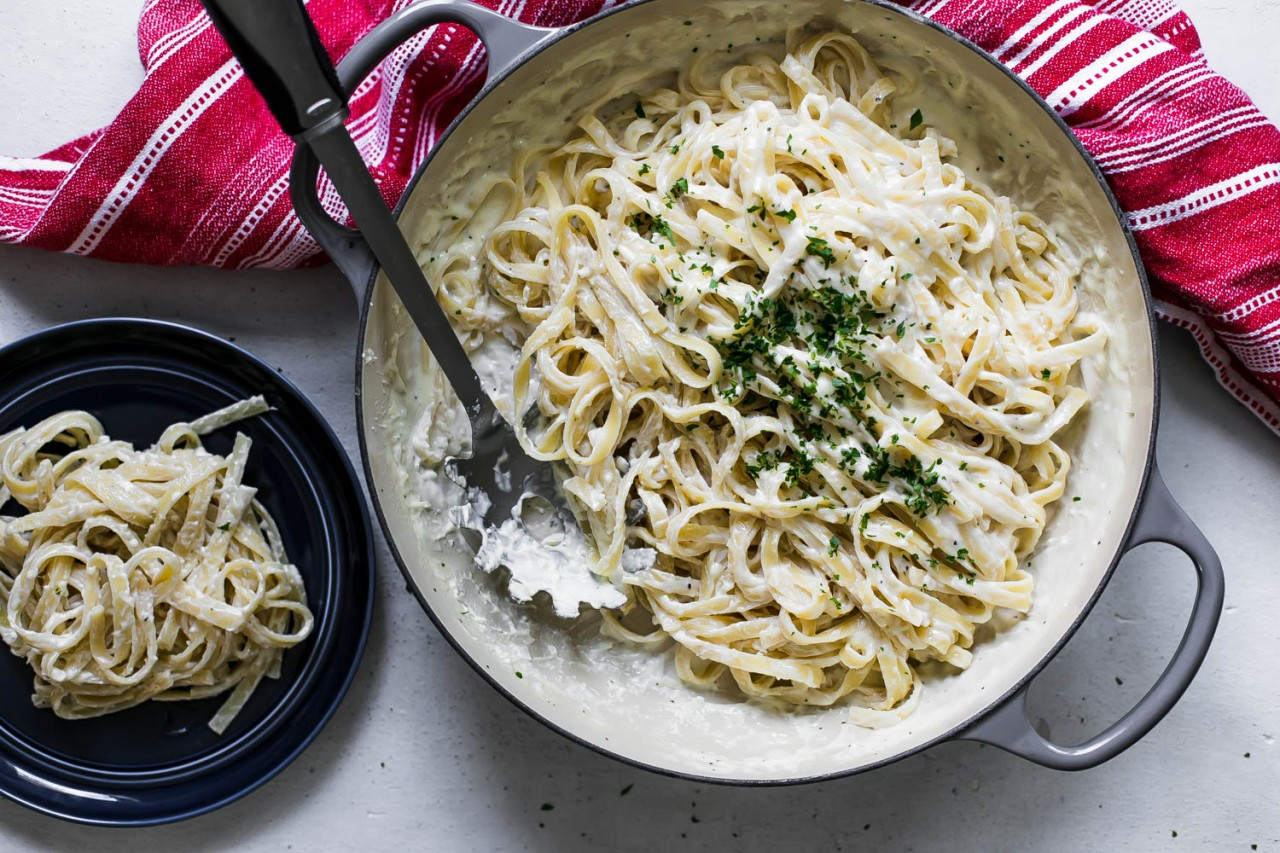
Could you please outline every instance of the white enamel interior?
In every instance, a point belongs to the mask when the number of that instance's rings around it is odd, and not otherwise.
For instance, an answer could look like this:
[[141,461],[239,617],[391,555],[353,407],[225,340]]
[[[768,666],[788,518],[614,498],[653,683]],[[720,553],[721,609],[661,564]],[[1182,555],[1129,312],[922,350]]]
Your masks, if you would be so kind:
[[1083,500],[1062,502],[1032,563],[1038,589],[1029,618],[1007,620],[999,633],[985,631],[970,669],[960,674],[928,674],[916,713],[896,726],[869,731],[846,723],[840,708],[788,713],[686,688],[675,679],[666,655],[610,645],[595,636],[590,614],[571,626],[552,618],[547,608],[516,606],[503,595],[501,584],[474,571],[467,550],[451,538],[429,535],[417,499],[416,476],[403,439],[424,406],[419,338],[383,280],[379,280],[365,330],[362,413],[372,481],[391,538],[435,616],[471,658],[520,703],[561,729],[620,756],[670,771],[728,780],[784,780],[844,772],[897,756],[953,730],[991,707],[1051,652],[1088,606],[1120,548],[1140,490],[1153,422],[1154,381],[1152,337],[1137,270],[1112,208],[1082,155],[1041,107],[998,69],[953,39],[898,12],[854,0],[709,0],[697,3],[657,0],[621,11],[572,34],[518,69],[475,108],[436,153],[407,206],[401,226],[419,246],[451,215],[461,215],[478,175],[508,168],[516,144],[566,140],[578,112],[610,89],[622,94],[669,81],[693,51],[775,49],[792,29],[835,27],[854,32],[884,64],[923,72],[922,107],[930,122],[960,142],[961,164],[1046,219],[1086,259],[1081,308],[1104,315],[1112,337],[1105,356],[1084,365],[1081,374],[1094,404],[1064,439],[1075,460],[1067,493]]

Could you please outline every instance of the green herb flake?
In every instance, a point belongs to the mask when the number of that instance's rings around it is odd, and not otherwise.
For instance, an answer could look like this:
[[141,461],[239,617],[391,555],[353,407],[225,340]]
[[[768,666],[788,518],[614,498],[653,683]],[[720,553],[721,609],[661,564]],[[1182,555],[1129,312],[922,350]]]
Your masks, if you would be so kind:
[[833,251],[829,246],[827,240],[818,237],[810,236],[806,248],[806,254],[820,258],[823,262],[825,268],[830,268],[835,262],[835,256]]
[[796,211],[792,209],[784,210],[777,211],[777,215],[789,222],[794,222],[797,217]]
[[912,115],[910,119],[910,130],[915,130],[923,124],[923,115],[921,110],[917,109]]
[[523,679],[523,675],[521,671],[516,671],[515,674],[518,679]]
[[552,803],[544,802],[539,809],[542,811],[552,811],[555,807]]
[[1052,373],[1050,369],[1047,368],[1042,370],[1041,374],[1041,378],[1045,380],[1051,380]]
[[635,105],[634,110],[635,114],[638,118],[643,119],[648,118],[641,102],[637,101]]
[[227,522],[217,527],[219,531],[225,532],[229,531],[231,527],[231,523]]
[[[674,235],[668,223],[659,216],[654,216],[645,212],[637,212],[627,222],[635,231],[643,236],[647,234],[657,234],[663,237],[674,247],[676,243]],[[656,258],[652,259],[656,262]]]
[[638,176],[642,176],[649,173],[651,170],[650,164],[644,162],[638,172]]
[[828,556],[834,556],[838,551],[840,542],[838,536],[833,535],[829,540],[827,552]]
[[714,157],[721,160],[725,159],[725,152],[717,145],[713,145],[711,150]]

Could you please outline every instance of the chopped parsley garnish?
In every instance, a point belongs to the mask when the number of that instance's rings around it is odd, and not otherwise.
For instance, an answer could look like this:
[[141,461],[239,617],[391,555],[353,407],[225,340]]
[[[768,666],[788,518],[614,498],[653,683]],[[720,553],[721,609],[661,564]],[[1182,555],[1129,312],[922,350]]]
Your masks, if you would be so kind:
[[725,152],[718,145],[713,145],[711,150],[714,157],[718,159],[725,159]]
[[777,215],[789,222],[794,222],[797,217],[796,211],[792,209],[789,209],[776,211]]
[[818,237],[810,236],[808,242],[806,249],[806,254],[820,258],[823,262],[825,268],[830,268],[835,262],[835,256],[833,251],[829,246],[827,240]]
[[[880,336],[905,336],[909,320],[885,317],[853,275],[822,274],[838,262],[832,245],[814,229],[804,245],[802,257],[786,277],[767,297],[757,289],[737,304],[738,316],[731,332],[709,340],[719,351],[723,368],[717,392],[741,410],[774,418],[778,425],[756,439],[741,457],[746,477],[788,493],[786,499],[811,498],[840,500],[839,493],[871,486],[894,489],[909,512],[923,517],[953,502],[940,474],[941,459],[922,459],[902,443],[909,436],[890,434],[868,414],[872,394],[901,399],[900,388],[891,387],[895,380],[877,371],[869,353]],[[736,301],[743,285],[761,287],[770,276],[768,268],[735,264],[707,286],[732,283]],[[761,200],[746,211],[765,222],[770,214],[791,223],[799,217],[794,209],[771,209]],[[660,231],[657,223],[641,219],[637,230]],[[828,541],[832,557],[839,551],[839,538]],[[870,516],[864,513],[857,524],[865,533]],[[822,260],[821,269],[804,261],[808,256]],[[698,269],[699,261],[686,261],[690,269]]]
[[677,199],[683,195],[687,194],[689,190],[688,180],[685,178],[680,178],[675,181],[669,194],[672,199]]
[[647,163],[643,163],[638,171],[638,175],[642,176],[649,173],[651,170],[651,166]]
[[838,536],[833,535],[829,540],[827,552],[828,556],[834,556],[838,551],[840,543]]
[[950,493],[939,484],[940,476],[936,470],[941,460],[936,460],[926,468],[917,456],[893,446],[894,453],[871,443],[863,445],[862,454],[869,462],[864,476],[866,480],[879,483],[887,483],[890,478],[900,481],[906,488],[907,493],[904,503],[916,515],[923,517],[933,510],[951,503]]
[[1052,373],[1050,369],[1047,368],[1042,370],[1041,375],[1041,379],[1047,380],[1051,379]]
[[912,115],[910,119],[910,130],[914,130],[921,126],[923,122],[923,115],[921,110],[917,109]]
[[658,234],[664,237],[674,248],[676,240],[670,227],[661,216],[655,216],[645,212],[636,212],[627,223],[642,236],[648,236],[652,234]]

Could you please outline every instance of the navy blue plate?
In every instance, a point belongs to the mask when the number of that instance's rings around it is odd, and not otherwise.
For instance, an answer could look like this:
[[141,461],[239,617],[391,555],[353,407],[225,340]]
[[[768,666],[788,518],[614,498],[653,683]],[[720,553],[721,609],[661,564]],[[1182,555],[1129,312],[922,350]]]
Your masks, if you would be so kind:
[[228,730],[219,737],[206,726],[223,698],[181,702],[153,702],[96,719],[67,721],[31,705],[32,671],[0,642],[0,794],[38,811],[82,823],[121,826],[158,824],[184,819],[218,808],[256,789],[295,759],[330,719],[351,683],[362,655],[372,617],[374,558],[368,510],[350,461],[327,423],[299,390],[262,361],[220,338],[180,325],[131,318],[74,322],[47,330],[0,349],[0,434],[63,410],[80,409],[95,414],[111,437],[149,447],[173,421],[189,420],[255,394],[263,394],[275,410],[208,435],[204,442],[211,451],[226,454],[239,430],[253,441],[245,477],[278,523],[287,552],[302,573],[317,626],[308,640],[285,653],[282,678],[264,680]]

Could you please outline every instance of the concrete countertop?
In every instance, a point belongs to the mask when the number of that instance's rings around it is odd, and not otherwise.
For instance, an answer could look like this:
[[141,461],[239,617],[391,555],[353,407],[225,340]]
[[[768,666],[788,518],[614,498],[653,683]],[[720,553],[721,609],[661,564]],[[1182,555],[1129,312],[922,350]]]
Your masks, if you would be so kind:
[[[263,789],[218,812],[174,826],[128,831],[75,827],[0,801],[0,849],[120,850],[577,849],[651,851],[655,849],[1053,851],[1106,850],[1280,850],[1280,673],[1267,650],[1280,647],[1280,499],[1280,441],[1219,388],[1186,334],[1162,327],[1163,402],[1158,458],[1172,492],[1219,550],[1228,574],[1226,611],[1205,667],[1179,706],[1145,740],[1103,767],[1077,774],[1055,773],[974,743],[947,744],[873,773],[831,783],[784,789],[716,788],[655,776],[592,753],[543,728],[488,688],[447,645],[414,601],[379,538],[377,618],[362,668],[340,711],[311,748]],[[56,323],[97,316],[134,315],[186,322],[231,338],[283,370],[326,414],[354,460],[359,458],[354,429],[352,366],[356,335],[356,304],[349,287],[334,269],[281,274],[121,266],[0,246],[0,345]],[[142,0],[10,0],[0,12],[0,153],[29,157],[108,122],[142,79],[133,34]],[[1170,547],[1147,545],[1127,557],[1084,627],[1032,689],[1031,708],[1064,742],[1094,734],[1130,707],[1154,680],[1177,644],[1195,587],[1187,559]],[[1270,1],[1183,0],[1201,30],[1210,62],[1250,92],[1273,119],[1280,119],[1280,5]]]

